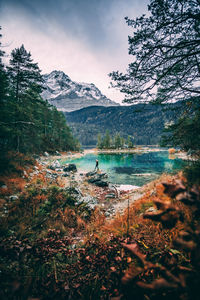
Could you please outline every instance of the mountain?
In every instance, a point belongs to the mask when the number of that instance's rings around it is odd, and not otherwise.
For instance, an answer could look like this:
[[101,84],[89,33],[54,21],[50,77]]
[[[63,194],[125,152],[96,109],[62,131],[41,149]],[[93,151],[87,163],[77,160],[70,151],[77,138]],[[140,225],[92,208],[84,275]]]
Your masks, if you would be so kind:
[[153,145],[158,144],[163,133],[163,129],[176,120],[180,116],[181,108],[179,103],[175,103],[173,104],[163,105],[139,104],[128,106],[104,107],[90,107],[69,113],[65,113],[67,123],[72,129],[73,134],[78,138],[82,145],[96,145],[98,132],[104,135],[106,130],[108,129],[112,137],[118,132],[125,138],[129,135],[134,138],[134,143],[138,145]]
[[61,71],[53,71],[49,74],[43,75],[44,83],[45,90],[43,92],[41,96],[45,99],[51,104],[57,107],[58,110],[65,112],[69,112],[81,109],[90,106],[117,106],[120,105],[104,96],[98,88],[92,83],[78,83],[70,79],[68,75]]

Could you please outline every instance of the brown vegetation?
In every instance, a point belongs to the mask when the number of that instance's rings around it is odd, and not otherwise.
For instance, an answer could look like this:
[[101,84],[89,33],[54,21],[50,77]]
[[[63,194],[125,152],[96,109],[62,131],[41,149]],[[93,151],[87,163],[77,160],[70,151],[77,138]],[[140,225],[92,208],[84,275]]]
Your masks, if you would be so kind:
[[[163,175],[162,178],[146,186],[144,196],[130,205],[123,215],[117,215],[113,220],[107,220],[99,207],[93,211],[82,205],[76,205],[73,193],[73,188],[63,188],[63,181],[59,184],[51,184],[42,172],[29,180],[26,176],[22,178],[17,176],[0,178],[7,184],[7,189],[1,189],[1,234],[0,249],[3,256],[0,260],[2,289],[0,295],[2,299],[25,299],[32,297],[40,299],[112,299],[157,299],[164,299],[168,297],[175,299],[190,299],[194,295],[193,291],[198,291],[199,277],[198,273],[199,269],[199,234],[197,222],[199,217],[199,188],[188,189],[181,174],[174,176]],[[17,192],[18,198],[13,201],[9,201],[9,196]],[[101,198],[105,193],[96,190]],[[32,171],[29,165],[27,173]]]

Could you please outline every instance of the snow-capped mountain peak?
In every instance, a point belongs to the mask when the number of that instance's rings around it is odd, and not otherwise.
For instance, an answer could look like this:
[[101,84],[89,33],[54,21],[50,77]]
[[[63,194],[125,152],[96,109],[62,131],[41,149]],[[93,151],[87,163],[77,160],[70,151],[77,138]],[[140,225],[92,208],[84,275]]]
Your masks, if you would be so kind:
[[85,107],[92,106],[115,106],[120,105],[112,101],[102,94],[100,90],[92,83],[88,83],[76,82],[72,81],[68,75],[61,71],[53,71],[49,74],[42,75],[44,79],[45,85],[45,89],[42,94],[42,97],[48,101],[48,102],[57,107],[58,110],[65,111],[72,111],[80,109]]

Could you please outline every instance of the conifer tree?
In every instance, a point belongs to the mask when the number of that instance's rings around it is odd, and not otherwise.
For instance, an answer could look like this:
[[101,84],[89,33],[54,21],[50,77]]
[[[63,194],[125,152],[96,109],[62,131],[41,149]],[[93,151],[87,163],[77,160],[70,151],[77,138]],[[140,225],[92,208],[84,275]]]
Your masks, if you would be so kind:
[[115,135],[114,142],[115,149],[119,149],[121,146],[121,138],[119,133],[118,133]]
[[[1,41],[0,44],[0,142],[1,156],[8,143],[8,136],[10,135],[10,131],[7,125],[7,122],[9,118],[10,120],[10,115],[11,107],[9,107],[8,98],[8,83],[6,71],[3,63],[2,59],[4,55],[4,51],[2,51]],[[0,39],[2,37],[1,33],[0,35]],[[0,29],[1,31],[1,26]]]
[[133,148],[133,143],[131,139],[131,136],[128,136],[127,141],[128,148]]
[[102,144],[103,148],[109,149],[111,146],[111,139],[110,135],[109,130],[106,130],[105,137],[104,136]]
[[14,96],[16,100],[16,101],[20,101],[24,94],[30,89],[34,89],[35,93],[40,94],[42,91],[42,83],[43,81],[40,69],[39,68],[37,63],[33,63],[30,52],[27,52],[23,45],[19,48],[14,49],[11,53],[10,65],[8,68],[8,73],[12,88],[14,91]]
[[102,149],[102,138],[100,132],[97,137],[97,147],[98,149]]
[[21,151],[25,152],[32,146],[33,136],[34,138],[34,142],[37,148],[37,133],[39,125],[37,120],[34,117],[37,109],[36,102],[42,101],[40,96],[39,96],[42,90],[42,77],[40,73],[41,72],[37,64],[38,63],[33,63],[30,52],[27,52],[23,45],[19,48],[14,49],[11,53],[10,66],[7,68],[10,85],[10,96],[12,99],[14,107],[13,118],[15,136],[13,138],[13,146],[17,151]]

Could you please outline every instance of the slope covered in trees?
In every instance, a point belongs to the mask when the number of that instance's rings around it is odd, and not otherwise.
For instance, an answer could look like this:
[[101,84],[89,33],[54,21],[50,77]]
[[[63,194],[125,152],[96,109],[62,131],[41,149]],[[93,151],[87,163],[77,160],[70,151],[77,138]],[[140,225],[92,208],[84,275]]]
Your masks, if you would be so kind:
[[33,63],[30,52],[27,52],[23,45],[21,47],[13,50],[12,52],[9,66],[5,67],[2,62],[3,52],[0,52],[0,78],[1,82],[0,87],[0,145],[2,156],[2,163],[4,160],[4,155],[9,151],[15,151],[25,153],[40,153],[44,151],[67,150],[73,150],[77,149],[78,145],[77,141],[73,137],[70,129],[66,124],[65,116],[55,108],[42,99],[40,95],[43,89],[43,81],[40,70],[37,63]]
[[156,106],[158,105],[142,104],[138,104],[130,106],[108,107],[109,108],[101,107],[91,107],[68,113],[65,113],[67,123],[70,124],[74,134],[80,141],[84,145],[97,145],[98,133],[104,135],[107,129],[113,137],[117,132],[126,139],[130,135],[133,139],[133,143],[137,145],[151,145],[159,144],[164,128],[172,122],[176,121],[181,111],[181,103],[176,104],[171,104],[169,109],[164,105]]

